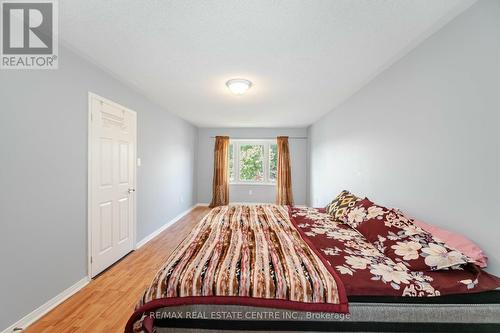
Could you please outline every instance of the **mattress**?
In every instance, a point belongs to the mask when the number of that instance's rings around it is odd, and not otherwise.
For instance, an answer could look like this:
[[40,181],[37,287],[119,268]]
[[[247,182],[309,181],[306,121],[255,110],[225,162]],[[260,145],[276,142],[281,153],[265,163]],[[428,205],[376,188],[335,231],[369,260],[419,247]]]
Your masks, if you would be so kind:
[[211,305],[191,305],[158,309],[156,314],[155,325],[157,333],[176,332],[202,332],[206,330],[227,332],[238,331],[259,331],[292,332],[296,331],[341,332],[500,332],[500,290],[475,294],[453,295],[425,298],[370,296],[358,296],[350,297],[350,314],[295,311],[245,306]]

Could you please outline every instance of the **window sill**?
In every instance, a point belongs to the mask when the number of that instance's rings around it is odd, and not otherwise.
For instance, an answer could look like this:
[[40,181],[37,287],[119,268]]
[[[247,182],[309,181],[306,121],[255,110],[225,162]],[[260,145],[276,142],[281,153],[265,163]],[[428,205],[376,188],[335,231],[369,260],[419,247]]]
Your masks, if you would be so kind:
[[262,186],[276,186],[276,183],[267,183],[259,182],[261,183],[251,182],[230,182],[229,185],[234,185],[238,186],[245,185],[255,186],[253,185]]

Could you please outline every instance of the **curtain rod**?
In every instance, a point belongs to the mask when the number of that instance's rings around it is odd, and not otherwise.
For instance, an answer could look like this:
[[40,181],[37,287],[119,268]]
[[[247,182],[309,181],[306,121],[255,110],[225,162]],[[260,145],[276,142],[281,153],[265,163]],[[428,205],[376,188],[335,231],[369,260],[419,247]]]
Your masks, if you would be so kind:
[[[230,139],[245,140],[270,140],[278,138],[276,137],[260,137],[256,138],[240,137],[234,137],[230,136],[229,135]],[[290,136],[287,138],[292,139],[308,139],[308,137],[300,137]],[[215,136],[211,136],[211,138],[216,138]]]

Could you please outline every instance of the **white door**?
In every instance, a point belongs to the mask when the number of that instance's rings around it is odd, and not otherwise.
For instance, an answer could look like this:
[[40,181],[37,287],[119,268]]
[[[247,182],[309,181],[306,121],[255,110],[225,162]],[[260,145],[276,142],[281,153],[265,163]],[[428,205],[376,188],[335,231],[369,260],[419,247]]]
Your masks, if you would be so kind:
[[135,240],[136,164],[136,113],[110,101],[93,94],[89,94],[90,112],[89,163],[89,190],[90,274],[92,278],[133,250]]

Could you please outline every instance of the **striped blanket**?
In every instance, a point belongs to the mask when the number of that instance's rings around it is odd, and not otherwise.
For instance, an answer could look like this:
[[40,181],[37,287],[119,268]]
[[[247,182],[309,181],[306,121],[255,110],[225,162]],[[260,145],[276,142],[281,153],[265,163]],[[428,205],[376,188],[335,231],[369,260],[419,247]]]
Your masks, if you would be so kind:
[[347,312],[347,300],[341,281],[328,263],[306,242],[290,217],[288,207],[273,205],[237,205],[213,208],[207,216],[203,218],[171,255],[145,292],[127,326],[126,332],[136,332],[147,331],[148,314],[161,307],[188,304],[223,304],[246,305],[309,311],[338,312]]

